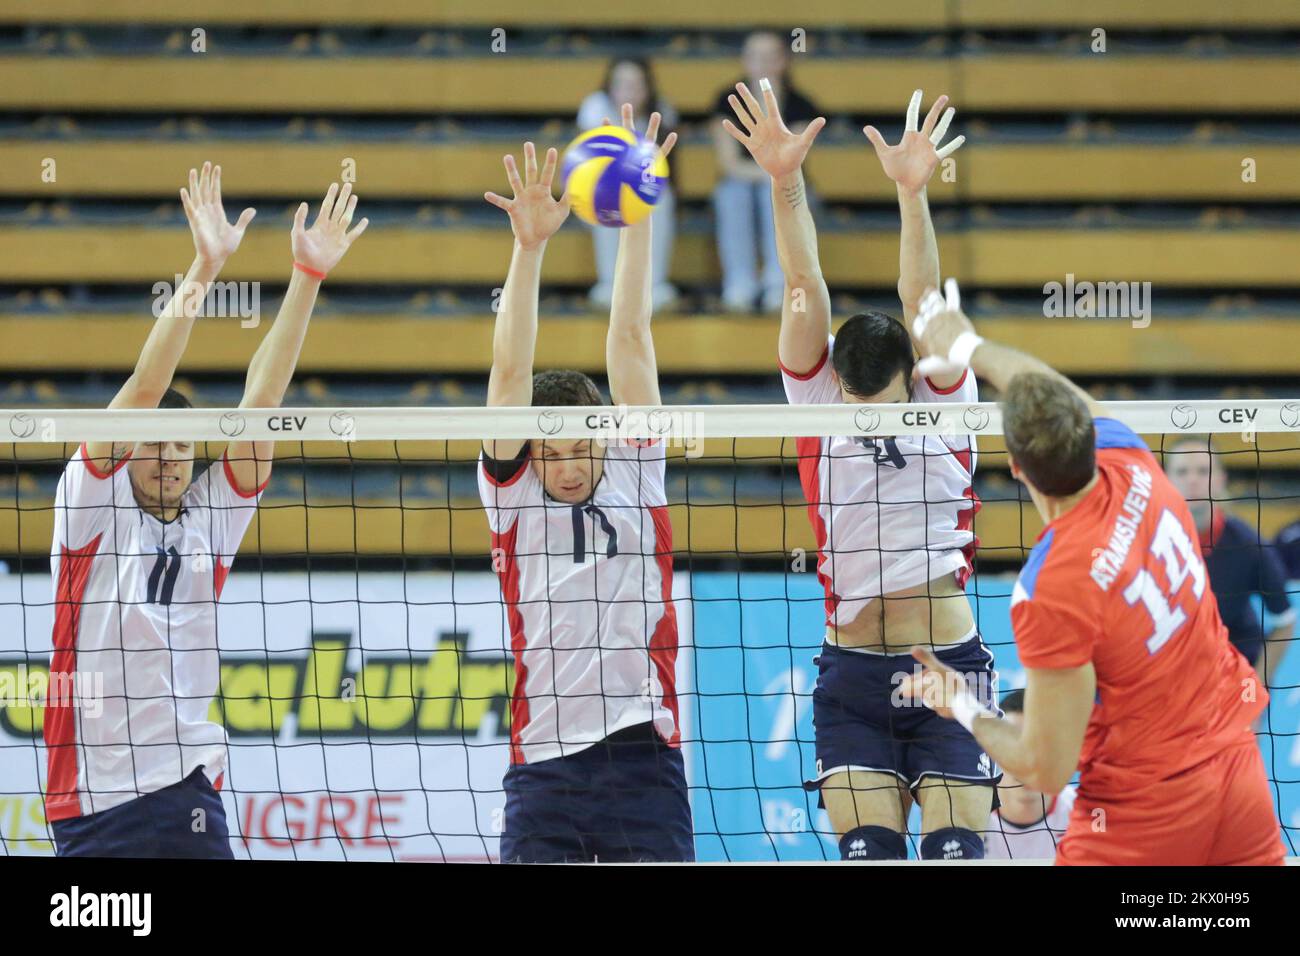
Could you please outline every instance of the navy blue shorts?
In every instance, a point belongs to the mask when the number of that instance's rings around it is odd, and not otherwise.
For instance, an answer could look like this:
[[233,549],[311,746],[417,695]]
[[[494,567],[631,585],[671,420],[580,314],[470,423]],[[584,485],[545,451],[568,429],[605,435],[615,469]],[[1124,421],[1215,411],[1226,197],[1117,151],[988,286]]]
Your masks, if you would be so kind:
[[575,754],[530,764],[511,765],[504,778],[505,815],[500,847],[501,861],[542,863],[596,861],[607,862],[694,861],[693,829],[683,759],[680,749],[667,746],[648,723],[627,728]]
[[[218,793],[200,767],[183,780],[163,789],[138,797],[118,806],[94,814],[51,822],[58,857],[80,857],[233,859],[224,807]],[[195,832],[196,820],[203,820],[203,830]],[[200,809],[205,812],[198,818],[194,811]]]
[[[878,654],[844,649],[824,644],[817,660],[819,675],[813,698],[817,779],[804,783],[807,790],[819,789],[822,781],[834,773],[851,769],[893,773],[912,791],[925,776],[996,783],[1001,775],[973,736],[954,721],[943,718],[917,701],[904,700],[898,690],[903,678],[921,667],[909,654]],[[992,654],[977,634],[959,643],[936,648],[936,657],[968,678],[983,704],[998,712]]]

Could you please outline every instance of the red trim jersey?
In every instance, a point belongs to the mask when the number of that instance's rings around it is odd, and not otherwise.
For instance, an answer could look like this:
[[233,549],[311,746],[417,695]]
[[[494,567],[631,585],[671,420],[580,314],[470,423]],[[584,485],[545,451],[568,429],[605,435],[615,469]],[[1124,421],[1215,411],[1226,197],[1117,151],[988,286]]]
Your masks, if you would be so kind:
[[[973,518],[981,505],[971,486],[976,463],[976,444],[973,436],[933,434],[891,437],[866,434],[854,436],[799,438],[796,443],[801,481],[818,547],[818,574],[825,591],[827,625],[843,626],[853,621],[870,602],[953,573],[964,587],[978,541],[973,532]],[[780,366],[785,390],[790,404],[826,404],[843,402],[841,391],[832,375],[831,360],[834,338],[829,337],[827,349],[812,370],[800,375]],[[968,371],[957,384],[940,391],[927,378],[913,387],[913,402],[976,403],[978,393],[974,375]]]
[[1230,643],[1219,613],[1189,509],[1143,441],[1126,426],[1112,418],[1096,418],[1098,484],[1076,506],[1045,528],[1021,571],[1012,595],[1011,616],[1020,659],[1027,668],[1075,668],[1091,662],[1096,670],[1097,700],[1087,728],[1080,764],[1080,796],[1089,803],[1134,798],[1147,785],[1173,777],[1250,738],[1252,724],[1269,699],[1250,665]]
[[527,456],[513,475],[500,482],[487,471],[481,456],[477,482],[492,534],[493,562],[500,578],[516,672],[511,714],[511,762],[529,764],[578,752],[622,729],[649,721],[672,747],[681,743],[674,671],[679,637],[672,595],[672,537],[665,493],[666,456],[662,441],[644,445],[609,443],[605,449],[603,474],[590,499],[578,505],[557,501],[549,497]]
[[166,524],[137,506],[123,458],[109,474],[98,471],[81,445],[64,470],[56,496],[51,564],[56,599],[50,693],[43,726],[48,760],[46,818],[56,820],[97,813],[177,783],[201,766],[214,782],[225,768],[227,739],[224,728],[207,717],[220,683],[216,602],[263,489],[246,496],[238,490],[225,457],[196,478],[183,495],[180,516]]

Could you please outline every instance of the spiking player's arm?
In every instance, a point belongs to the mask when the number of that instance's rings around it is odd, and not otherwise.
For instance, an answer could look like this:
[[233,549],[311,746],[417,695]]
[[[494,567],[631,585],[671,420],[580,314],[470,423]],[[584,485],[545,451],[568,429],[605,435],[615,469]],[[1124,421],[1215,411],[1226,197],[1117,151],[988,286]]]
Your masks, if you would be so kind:
[[[351,183],[346,183],[340,191],[338,184],[332,184],[322,202],[311,229],[305,228],[309,205],[303,201],[297,209],[291,232],[291,246],[294,264],[289,285],[274,324],[264,337],[250,362],[240,408],[274,408],[280,405],[294,374],[323,277],[337,265],[352,243],[369,225],[365,217],[350,229],[358,197],[351,193]],[[252,493],[269,481],[274,455],[274,442],[235,441],[227,447],[226,455],[238,491]]]
[[990,382],[1000,391],[1004,391],[1015,377],[1023,373],[1036,373],[1051,376],[1064,382],[1084,401],[1093,417],[1104,417],[1105,411],[1090,395],[1043,361],[1020,351],[985,339],[978,335],[970,321],[961,310],[959,290],[955,281],[949,278],[944,285],[945,295],[941,296],[936,288],[929,289],[921,300],[919,313],[912,324],[912,333],[924,358],[917,365],[917,374],[948,377],[954,382],[966,367],[973,369],[978,377]]
[[[558,156],[554,148],[548,150],[545,163],[539,175],[534,145],[529,142],[524,144],[525,176],[521,181],[513,155],[506,155],[503,160],[513,195],[511,200],[489,191],[484,198],[509,215],[515,241],[509,272],[503,289],[495,322],[492,365],[489,378],[487,406],[528,406],[532,400],[532,378],[537,330],[541,264],[547,240],[559,229],[569,214],[570,204],[567,194],[556,201],[551,189]],[[525,442],[521,439],[483,441],[485,454],[496,460],[508,460],[517,456]]]
[[[656,358],[651,330],[652,302],[652,214],[640,222],[622,229],[614,277],[610,323],[606,346],[607,370],[612,400],[617,404],[640,405],[658,405],[661,401]],[[657,140],[661,117],[656,111],[649,118],[646,137],[653,142]],[[623,104],[622,121],[625,128],[634,129],[631,104]],[[661,147],[662,154],[667,157],[675,144],[678,135],[674,132],[668,135]]]
[[[187,346],[194,321],[201,308],[210,284],[217,277],[229,256],[238,248],[247,227],[256,214],[253,208],[245,208],[234,225],[228,222],[221,202],[221,167],[205,162],[201,171],[189,170],[189,188],[180,189],[180,198],[190,227],[195,248],[195,257],[183,281],[154,323],[133,372],[109,404],[110,409],[135,408],[155,408],[172,382],[176,369]],[[87,445],[87,458],[102,474],[111,471],[114,463],[126,454],[129,445],[90,441]]]
[[[928,203],[927,186],[940,160],[955,152],[966,140],[961,135],[946,145],[940,147],[955,111],[952,107],[943,112],[949,97],[940,95],[918,129],[918,120],[923,93],[919,89],[914,92],[907,111],[904,134],[899,144],[890,147],[875,126],[864,126],[863,132],[874,147],[886,175],[896,184],[901,218],[899,294],[904,313],[904,325],[910,329],[926,290],[939,286],[940,268],[938,248]],[[942,389],[956,384],[959,376],[934,377],[934,384]],[[922,344],[914,340],[919,351]]]
[[912,655],[926,667],[920,682],[913,675],[906,678],[902,687],[903,695],[921,699],[944,718],[957,720],[965,726],[995,762],[1031,788],[1053,794],[1063,789],[1077,769],[1087,725],[1095,703],[1096,679],[1092,662],[1073,668],[1027,668],[1023,721],[1010,722],[983,708],[966,686],[964,676],[941,663],[930,648],[916,648]]
[[779,342],[779,359],[791,372],[802,373],[812,368],[822,357],[831,328],[831,302],[819,261],[815,226],[809,209],[801,167],[811,145],[826,122],[821,116],[813,119],[801,133],[791,133],[782,120],[776,98],[769,85],[764,81],[762,106],[743,82],[736,87],[748,110],[748,114],[735,95],[728,97],[738,123],[751,134],[747,136],[729,120],[723,120],[724,129],[747,149],[759,166],[770,176],[778,258],[784,274],[786,288]]

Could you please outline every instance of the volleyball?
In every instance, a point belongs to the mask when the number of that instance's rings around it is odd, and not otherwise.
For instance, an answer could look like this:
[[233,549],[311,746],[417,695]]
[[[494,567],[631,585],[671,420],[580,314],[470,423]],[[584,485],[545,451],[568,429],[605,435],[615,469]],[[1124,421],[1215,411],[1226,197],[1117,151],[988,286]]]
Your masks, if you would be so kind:
[[656,144],[623,127],[607,125],[583,132],[566,148],[562,169],[564,183],[572,202],[572,209],[578,217],[592,225],[622,227],[634,224],[645,218],[657,202],[668,179],[668,165]]

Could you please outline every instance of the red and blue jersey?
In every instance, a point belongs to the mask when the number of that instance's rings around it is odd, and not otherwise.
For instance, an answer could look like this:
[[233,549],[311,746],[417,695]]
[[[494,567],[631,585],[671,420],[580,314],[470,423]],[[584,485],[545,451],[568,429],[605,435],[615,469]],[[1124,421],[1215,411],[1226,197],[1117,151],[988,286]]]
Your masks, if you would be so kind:
[[1112,419],[1096,419],[1097,484],[1077,505],[1045,528],[1022,570],[1013,593],[1011,615],[1021,661],[1029,668],[1070,668],[1094,664],[1098,698],[1089,722],[1080,763],[1080,791],[1091,798],[1132,796],[1132,791],[1182,772],[1241,742],[1269,698],[1250,665],[1228,642],[1189,509],[1143,441],[1125,425]]

